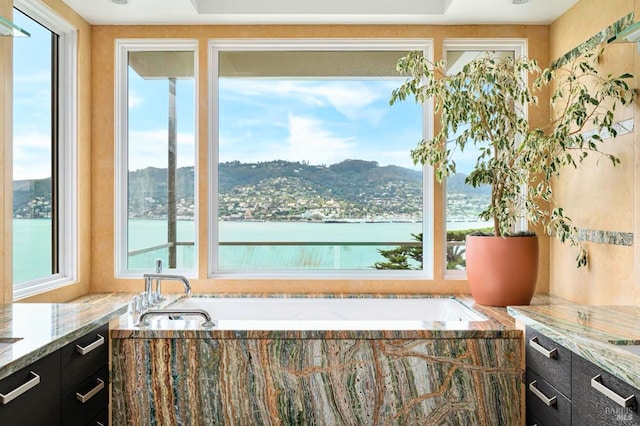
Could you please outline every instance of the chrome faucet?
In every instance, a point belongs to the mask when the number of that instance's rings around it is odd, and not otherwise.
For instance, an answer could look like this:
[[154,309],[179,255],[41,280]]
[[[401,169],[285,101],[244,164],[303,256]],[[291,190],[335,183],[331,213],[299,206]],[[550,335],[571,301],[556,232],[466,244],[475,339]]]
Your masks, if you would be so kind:
[[148,318],[154,316],[166,316],[171,319],[178,317],[195,315],[202,316],[205,321],[201,325],[201,327],[210,328],[215,327],[215,323],[207,311],[200,309],[156,309],[152,310],[148,310],[140,313],[136,325],[140,327],[145,327],[149,326]]
[[177,281],[182,282],[185,288],[185,292],[188,297],[191,293],[191,286],[187,278],[181,275],[177,275],[154,273],[156,274],[144,274],[143,277],[145,281],[145,292],[149,300],[152,300],[153,297],[152,292],[152,285],[154,280],[158,281],[157,282],[158,297],[160,297],[159,293],[160,289],[160,281]]

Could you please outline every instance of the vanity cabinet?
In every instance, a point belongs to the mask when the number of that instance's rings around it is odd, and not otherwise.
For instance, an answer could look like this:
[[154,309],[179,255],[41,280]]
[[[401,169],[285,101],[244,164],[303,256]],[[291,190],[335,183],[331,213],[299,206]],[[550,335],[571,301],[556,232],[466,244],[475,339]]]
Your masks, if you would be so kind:
[[528,327],[525,332],[526,356],[526,399],[527,425],[571,425],[572,413],[572,388],[571,383],[572,355],[570,351],[544,335]]
[[583,358],[574,354],[573,361],[572,379],[574,398],[573,424],[578,425],[608,426],[615,425],[640,425],[640,390],[633,387]]
[[57,351],[10,375],[0,381],[0,424],[4,426],[45,425],[59,425],[60,387],[60,355]]
[[640,425],[639,405],[640,401],[640,391],[605,371],[591,362],[570,351],[537,331],[527,327],[525,332],[526,356],[526,425],[546,426],[566,425],[612,426],[617,425],[636,426]]
[[108,407],[108,325],[105,325],[89,333],[60,349],[61,359],[61,423],[65,425],[86,425]]
[[108,425],[108,391],[109,387],[108,352],[108,324],[105,324],[21,370],[0,381],[0,404],[0,425],[5,426],[18,425],[22,426],[35,425]]

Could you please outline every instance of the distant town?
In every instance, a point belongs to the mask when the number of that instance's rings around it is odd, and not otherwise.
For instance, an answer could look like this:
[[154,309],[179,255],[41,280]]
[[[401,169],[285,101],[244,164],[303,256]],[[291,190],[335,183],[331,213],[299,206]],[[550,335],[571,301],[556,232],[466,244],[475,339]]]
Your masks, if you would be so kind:
[[[417,222],[422,220],[422,172],[396,166],[379,166],[377,162],[358,160],[348,160],[332,165],[310,165],[305,162],[290,162],[278,160],[258,163],[222,162],[219,167],[219,219],[227,221],[302,221],[347,222]],[[141,219],[167,219],[167,169],[147,168],[129,173],[129,217]],[[447,221],[474,221],[489,202],[490,193],[487,188],[474,189],[464,184],[465,175],[458,174],[448,179]],[[13,218],[20,219],[51,218],[51,187],[49,179],[15,181]],[[193,220],[195,209],[193,191],[194,167],[184,167],[177,170],[176,200],[178,220]]]

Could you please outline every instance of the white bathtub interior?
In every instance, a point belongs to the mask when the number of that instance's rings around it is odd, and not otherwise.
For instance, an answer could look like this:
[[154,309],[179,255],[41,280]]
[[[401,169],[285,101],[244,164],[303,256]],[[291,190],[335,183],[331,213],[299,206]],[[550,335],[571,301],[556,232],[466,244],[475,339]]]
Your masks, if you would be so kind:
[[[190,297],[179,300],[171,305],[170,309],[202,309],[208,312],[216,324],[215,328],[222,330],[420,330],[432,327],[435,322],[442,323],[440,328],[451,329],[464,328],[464,323],[472,321],[486,321],[487,318],[453,298],[285,298],[277,297],[259,298],[249,297],[243,298],[217,297]],[[185,318],[191,324],[195,318]],[[162,320],[163,325],[169,322],[180,322]],[[172,329],[179,324],[171,324]]]

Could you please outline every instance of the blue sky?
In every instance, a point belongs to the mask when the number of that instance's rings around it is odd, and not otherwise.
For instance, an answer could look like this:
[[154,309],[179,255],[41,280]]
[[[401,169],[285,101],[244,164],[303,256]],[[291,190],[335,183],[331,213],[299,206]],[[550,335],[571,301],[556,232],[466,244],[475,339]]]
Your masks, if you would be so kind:
[[[221,161],[257,162],[274,160],[307,161],[311,164],[332,164],[348,159],[359,159],[414,168],[409,152],[422,137],[422,109],[411,100],[390,107],[388,103],[392,90],[400,85],[403,80],[390,78],[380,79],[355,78],[343,79],[297,79],[221,78],[220,83],[219,140]],[[50,176],[50,118],[48,94],[50,89],[49,65],[45,61],[49,56],[48,32],[16,12],[15,21],[32,33],[32,38],[14,39],[14,179],[42,178]],[[166,167],[168,84],[166,79],[144,80],[131,71],[129,77],[129,170],[135,170],[150,166]],[[195,161],[194,80],[178,80],[177,92],[178,124],[178,166],[193,166]]]
[[[400,80],[339,80],[224,78],[220,80],[219,125],[220,161],[252,162],[278,160],[307,161],[311,164],[332,164],[348,159],[360,159],[378,161],[381,165],[394,164],[413,168],[409,152],[421,136],[421,109],[413,102],[407,102],[390,107],[388,101],[392,90],[400,84]],[[157,147],[166,146],[167,80],[144,80],[130,71],[129,107],[130,111],[130,170],[149,166],[166,167],[166,154]],[[193,131],[193,81],[179,80],[177,89],[178,125],[178,166],[193,165],[194,160]]]
[[[169,83],[167,79],[156,79],[144,80],[133,71],[129,70],[129,170],[136,170],[151,166],[161,168],[166,168],[168,164],[167,146],[168,134]],[[176,93],[177,143],[178,167],[193,166],[195,162],[195,120],[194,79],[177,79]]]
[[14,20],[17,24],[31,33],[31,38],[13,38],[13,56],[14,64],[13,87],[13,114],[14,118],[13,127],[13,155],[14,159],[13,172],[15,180],[51,177],[51,129],[51,105],[50,45],[51,33],[38,24],[25,17],[19,12],[14,10]]
[[220,82],[220,161],[258,162],[278,159],[292,161],[307,161],[311,164],[332,164],[348,159],[358,159],[376,161],[383,165],[391,164],[413,167],[409,152],[421,137],[422,110],[413,102],[407,102],[390,107],[388,103],[391,91],[400,84],[400,80],[348,79],[340,80],[229,78],[222,78]]

